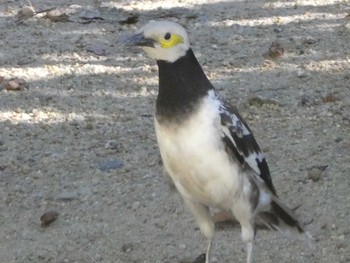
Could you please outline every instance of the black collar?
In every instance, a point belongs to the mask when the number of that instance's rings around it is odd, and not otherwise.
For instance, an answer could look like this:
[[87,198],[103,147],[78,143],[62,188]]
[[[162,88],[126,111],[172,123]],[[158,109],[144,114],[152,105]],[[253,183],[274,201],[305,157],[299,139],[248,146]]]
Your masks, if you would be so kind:
[[193,112],[200,101],[200,99],[207,95],[209,90],[213,89],[213,87],[203,71],[192,50],[190,48],[186,53],[186,55],[171,63],[163,60],[158,60],[157,62],[159,70],[159,92],[156,105],[156,117],[159,122],[168,121],[181,121],[187,118],[188,115]]

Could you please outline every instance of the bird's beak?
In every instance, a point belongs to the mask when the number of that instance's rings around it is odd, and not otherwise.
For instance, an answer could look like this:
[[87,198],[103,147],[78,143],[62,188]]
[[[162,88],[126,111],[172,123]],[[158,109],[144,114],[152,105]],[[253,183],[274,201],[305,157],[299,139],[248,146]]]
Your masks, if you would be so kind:
[[137,34],[136,34],[128,38],[124,41],[124,44],[128,46],[132,46],[149,47],[154,47],[156,41],[153,39],[149,38],[145,38],[144,34],[142,32]]

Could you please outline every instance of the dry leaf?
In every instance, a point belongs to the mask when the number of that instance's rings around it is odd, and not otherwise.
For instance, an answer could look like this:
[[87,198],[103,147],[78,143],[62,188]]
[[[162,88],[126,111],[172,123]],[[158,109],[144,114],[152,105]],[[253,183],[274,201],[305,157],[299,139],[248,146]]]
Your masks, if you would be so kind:
[[322,102],[327,103],[331,103],[335,102],[339,100],[334,94],[329,94],[321,99],[324,101]]
[[266,57],[274,59],[283,56],[285,51],[283,47],[280,42],[274,41],[269,48],[268,52],[263,55]]
[[5,81],[4,87],[6,90],[11,91],[18,91],[23,90],[28,88],[28,84],[27,83],[24,79],[14,78],[6,82]]

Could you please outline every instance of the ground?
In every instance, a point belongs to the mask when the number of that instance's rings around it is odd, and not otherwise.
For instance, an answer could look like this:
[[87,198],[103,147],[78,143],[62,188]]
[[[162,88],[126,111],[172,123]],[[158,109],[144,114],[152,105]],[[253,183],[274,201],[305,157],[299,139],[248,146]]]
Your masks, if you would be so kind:
[[[163,171],[153,129],[153,115],[157,89],[157,67],[140,49],[124,47],[122,41],[149,20],[164,19],[179,22],[188,30],[193,49],[205,71],[221,95],[237,106],[251,127],[267,158],[278,194],[291,207],[302,205],[296,211],[311,233],[317,238],[316,242],[300,241],[266,230],[257,231],[254,253],[255,262],[350,262],[350,154],[350,8],[348,0],[232,1],[183,0],[179,1],[106,1],[34,0],[28,1],[0,0],[0,249],[0,262],[36,263],[47,262],[105,262],[193,262],[205,249],[205,241],[189,212],[176,192],[171,190]],[[213,262],[245,262],[245,245],[241,240],[239,227],[218,225],[213,252]],[[44,219],[42,223],[39,217],[50,211],[58,214],[57,219]]]

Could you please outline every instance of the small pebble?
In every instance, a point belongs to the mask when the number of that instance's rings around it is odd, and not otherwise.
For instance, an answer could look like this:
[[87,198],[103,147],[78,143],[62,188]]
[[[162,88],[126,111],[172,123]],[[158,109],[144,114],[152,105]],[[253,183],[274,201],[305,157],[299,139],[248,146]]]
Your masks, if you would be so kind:
[[272,30],[276,33],[280,33],[284,30],[280,28],[279,28],[275,28]]
[[129,253],[133,250],[134,246],[133,243],[125,243],[127,244],[123,244],[122,247],[122,251],[125,253]]
[[122,161],[117,159],[113,160],[110,160],[104,161],[98,164],[98,169],[102,171],[107,171],[119,169],[123,167],[124,165]]
[[206,259],[206,255],[204,254],[202,254],[198,256],[193,263],[205,263]]
[[106,51],[105,47],[97,45],[95,45],[87,47],[86,51],[89,52],[94,53],[96,55],[101,56],[105,56],[107,54]]
[[62,201],[66,202],[71,201],[78,198],[78,194],[75,192],[63,192],[59,194],[56,199],[58,201]]
[[186,249],[186,244],[183,244],[183,243],[179,245],[179,248],[183,250]]
[[301,106],[309,106],[313,104],[314,102],[310,100],[312,99],[308,98],[310,97],[304,96],[302,97],[301,98],[299,104]]
[[134,211],[138,210],[140,206],[140,202],[138,201],[136,201],[132,203],[132,210]]
[[110,140],[106,142],[105,147],[107,149],[117,149],[118,147],[118,142],[115,140]]
[[139,15],[137,14],[128,14],[130,15],[125,18],[121,20],[119,20],[119,24],[124,25],[128,25],[135,24],[137,23],[139,19]]
[[303,43],[308,45],[312,45],[318,42],[318,40],[311,37],[308,37],[304,39],[303,42]]
[[322,171],[320,169],[316,168],[311,168],[313,169],[309,170],[307,175],[309,179],[310,179],[315,182],[319,181],[321,176]]
[[57,219],[59,214],[55,211],[49,211],[45,213],[40,217],[41,222],[41,226],[43,227],[47,227],[48,226],[52,223]]
[[301,68],[298,68],[297,71],[297,76],[300,78],[306,78],[308,76],[305,70]]
[[35,8],[34,10],[33,6],[25,6],[19,10],[16,16],[17,19],[20,20],[25,20],[30,18],[34,16],[36,13]]
[[340,142],[344,139],[340,137],[337,137],[335,140],[335,142],[339,143]]
[[49,11],[48,11],[44,17],[45,18],[49,19],[52,22],[67,22],[69,20],[69,16],[68,15],[64,13],[65,12],[57,8]]

